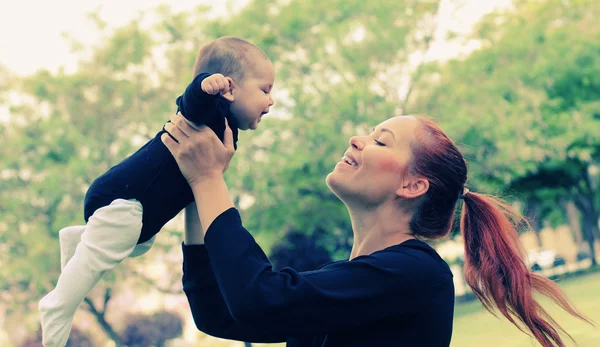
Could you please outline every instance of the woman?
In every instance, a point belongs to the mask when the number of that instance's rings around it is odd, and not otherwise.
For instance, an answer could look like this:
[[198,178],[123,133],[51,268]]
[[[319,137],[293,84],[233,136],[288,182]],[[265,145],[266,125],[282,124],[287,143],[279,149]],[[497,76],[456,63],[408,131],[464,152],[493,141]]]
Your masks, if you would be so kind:
[[184,251],[184,287],[197,327],[204,332],[222,338],[261,342],[288,342],[287,346],[449,346],[452,332],[454,290],[451,272],[439,255],[419,238],[435,239],[447,236],[450,230],[457,201],[464,199],[460,227],[465,239],[465,277],[474,292],[488,309],[495,307],[514,324],[522,324],[544,346],[563,346],[559,326],[533,298],[534,289],[548,296],[574,316],[590,322],[574,309],[553,282],[530,272],[523,260],[523,254],[508,206],[494,197],[470,192],[466,189],[467,165],[462,155],[450,139],[434,124],[426,119],[409,116],[395,117],[381,123],[370,135],[351,137],[349,149],[326,180],[329,187],[347,206],[352,222],[354,242],[349,260],[329,264],[315,271],[299,273],[289,268],[274,272],[267,258],[251,236],[243,227],[223,179],[223,174],[234,152],[228,129],[223,143],[207,128],[194,129],[178,114],[165,128],[173,138],[165,134],[162,139],[173,155],[194,192],[198,215],[189,214]]

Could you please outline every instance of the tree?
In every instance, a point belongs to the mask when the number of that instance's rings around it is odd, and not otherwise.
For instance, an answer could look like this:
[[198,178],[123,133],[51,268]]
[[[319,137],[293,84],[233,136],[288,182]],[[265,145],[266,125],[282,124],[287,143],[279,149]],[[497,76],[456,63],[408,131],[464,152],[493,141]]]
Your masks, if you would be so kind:
[[509,190],[525,199],[542,195],[557,207],[564,196],[575,203],[582,215],[582,231],[591,247],[598,236],[598,222],[600,207],[597,190],[592,184],[590,168],[596,166],[600,158],[597,130],[600,126],[600,76],[597,67],[600,62],[600,27],[595,19],[600,12],[599,3],[592,1],[567,2],[553,0],[544,2],[532,1],[517,1],[515,10],[491,15],[480,23],[476,36],[483,48],[463,59],[450,62],[439,70],[432,68],[429,75],[433,87],[421,89],[418,107],[441,121],[450,134],[461,144],[470,162],[470,184],[483,191],[502,191]]
[[[176,109],[174,101],[188,83],[192,64],[186,74],[181,68],[167,73],[160,69],[152,53],[158,45],[153,37],[165,32],[152,32],[141,24],[144,15],[112,32],[102,25],[101,19],[95,18],[104,39],[98,46],[90,47],[91,54],[80,59],[78,68],[72,73],[60,70],[56,73],[41,71],[33,75],[10,80],[11,91],[20,95],[21,99],[10,104],[11,128],[0,127],[0,132],[7,144],[0,149],[3,167],[0,177],[0,190],[2,194],[0,209],[0,239],[5,250],[0,257],[0,289],[3,293],[3,300],[10,304],[8,315],[22,317],[31,328],[37,326],[37,304],[41,296],[52,289],[59,273],[58,230],[68,225],[83,224],[82,211],[84,193],[93,179],[124,158],[157,132],[168,118]],[[93,314],[101,327],[118,346],[121,342],[117,329],[108,322],[105,315],[115,281],[130,281],[135,288],[144,289],[157,286],[156,282],[141,275],[136,261],[127,261],[114,271],[108,274],[81,307]],[[175,66],[177,60],[183,57],[190,61],[190,49],[169,47],[169,63]],[[180,238],[178,231],[176,241],[165,237],[160,239],[171,242],[166,246],[159,240],[155,246],[163,253],[173,250],[178,251]],[[175,290],[170,286],[162,290],[180,292],[180,274],[172,273]],[[164,83],[156,83],[155,78],[160,78]],[[169,14],[165,14],[165,21],[170,20]],[[82,46],[74,41],[74,47]],[[167,229],[163,234],[173,233]]]

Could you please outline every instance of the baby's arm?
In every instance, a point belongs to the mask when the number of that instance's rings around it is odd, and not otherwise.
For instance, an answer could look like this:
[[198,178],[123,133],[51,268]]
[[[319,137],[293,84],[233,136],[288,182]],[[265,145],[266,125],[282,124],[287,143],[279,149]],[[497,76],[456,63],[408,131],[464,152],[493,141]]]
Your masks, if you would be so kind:
[[196,76],[192,82],[187,87],[183,94],[177,98],[176,102],[178,106],[178,111],[182,113],[185,118],[196,124],[205,124],[209,121],[217,116],[216,103],[216,97],[207,93],[202,90],[201,85],[204,80],[211,75],[207,73],[203,73]]
[[232,80],[231,78],[223,76],[222,74],[216,73],[206,78],[202,81],[201,86],[202,90],[208,94],[212,95],[221,94],[224,98],[229,99],[231,95],[230,91],[230,87]]
[[[198,125],[205,124],[218,117],[216,103],[216,99],[220,97],[227,99],[231,95],[229,92],[229,79],[220,74],[216,74],[202,73],[195,77],[193,81],[188,86],[182,95],[177,99],[178,111],[182,113],[186,119]],[[220,92],[222,96],[218,95]]]

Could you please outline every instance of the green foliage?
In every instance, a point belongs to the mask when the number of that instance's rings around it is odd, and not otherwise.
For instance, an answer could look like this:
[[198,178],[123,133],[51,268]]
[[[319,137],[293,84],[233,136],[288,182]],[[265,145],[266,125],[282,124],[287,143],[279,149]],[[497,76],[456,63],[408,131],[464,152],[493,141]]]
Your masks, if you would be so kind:
[[[513,194],[513,198],[535,208],[542,218],[558,224],[564,220],[560,205],[572,199],[587,222],[582,224],[588,237],[596,232],[590,225],[600,210],[597,179],[590,174],[600,161],[600,146],[597,135],[600,128],[600,46],[599,3],[591,0],[571,1],[516,1],[516,11],[490,15],[477,27],[476,36],[483,48],[466,57],[438,66],[407,67],[411,54],[428,50],[434,30],[439,1],[341,1],[295,0],[278,2],[255,0],[228,18],[208,19],[206,6],[177,14],[164,5],[154,12],[158,21],[148,28],[145,14],[112,32],[96,14],[91,16],[104,38],[83,57],[74,73],[44,71],[19,79],[0,67],[0,103],[8,105],[7,90],[19,92],[27,97],[11,104],[11,126],[0,123],[0,135],[7,145],[1,146],[0,204],[0,289],[13,310],[28,311],[32,328],[38,299],[52,288],[59,274],[58,230],[66,225],[82,224],[83,195],[92,180],[151,138],[175,110],[174,100],[191,80],[195,55],[201,45],[221,35],[242,36],[264,49],[276,65],[275,114],[266,116],[257,132],[241,134],[238,151],[225,178],[238,202],[253,201],[243,212],[246,227],[266,245],[290,246],[276,242],[292,235],[323,254],[322,245],[335,260],[347,256],[351,243],[351,226],[345,207],[326,187],[325,178],[347,148],[350,136],[367,133],[371,127],[392,116],[414,111],[432,115],[462,148],[470,163],[469,185],[476,191]],[[141,290],[155,283],[134,271],[135,261],[106,277],[105,287],[130,276]],[[179,247],[179,234],[167,232],[157,247],[163,252]],[[400,85],[406,75],[409,85]]]
[[[83,224],[83,198],[89,184],[99,175],[131,153],[156,133],[176,109],[174,101],[189,81],[180,76],[177,84],[161,85],[154,79],[161,73],[151,52],[158,45],[152,38],[153,33],[140,25],[141,19],[137,19],[111,33],[106,33],[105,40],[93,49],[89,58],[81,58],[78,69],[72,73],[43,71],[11,82],[12,91],[27,96],[11,104],[11,127],[0,128],[4,142],[11,144],[0,147],[2,162],[0,189],[2,193],[0,209],[0,239],[4,251],[0,257],[0,288],[9,307],[9,312],[26,312],[28,326],[37,326],[37,303],[41,296],[52,289],[59,275],[59,254],[58,231],[65,226]],[[123,281],[132,268],[125,263],[113,273],[104,277],[103,286],[111,286],[116,279]],[[102,292],[102,286],[91,294]],[[168,72],[171,78],[177,78],[172,72]]]
[[[600,200],[597,191],[591,184],[590,169],[600,161],[600,143],[597,135],[600,128],[600,72],[600,26],[595,19],[600,12],[600,7],[597,1],[567,2],[554,0],[541,2],[517,2],[517,11],[491,14],[479,26],[478,37],[484,48],[463,59],[450,62],[429,77],[440,79],[429,88],[421,90],[417,106],[429,114],[440,119],[448,133],[461,145],[470,162],[470,184],[480,191],[509,190],[518,198],[534,205],[541,205],[542,218],[549,216],[556,220],[556,208],[562,200],[574,200],[585,219],[598,220],[600,209]],[[584,234],[599,234],[591,221],[584,229]]]

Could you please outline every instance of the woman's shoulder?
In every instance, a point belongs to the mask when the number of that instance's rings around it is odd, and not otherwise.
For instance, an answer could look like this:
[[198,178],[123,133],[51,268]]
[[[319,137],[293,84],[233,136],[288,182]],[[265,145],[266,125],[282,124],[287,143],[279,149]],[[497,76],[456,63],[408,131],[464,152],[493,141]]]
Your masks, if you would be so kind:
[[400,244],[394,245],[368,255],[355,258],[351,261],[360,261],[370,263],[378,267],[391,270],[395,270],[404,274],[417,274],[421,277],[436,276],[448,276],[452,279],[452,273],[448,265],[439,255],[436,250],[426,243],[416,239],[411,239]]
[[360,268],[370,268],[378,272],[387,273],[390,277],[405,278],[410,278],[436,282],[440,281],[452,281],[453,275],[448,265],[431,246],[424,242],[419,240],[413,239],[404,242],[400,244],[394,245],[367,255],[362,255],[350,260],[339,260],[324,264],[316,269],[315,271],[327,270],[331,271],[340,270],[346,270]]

